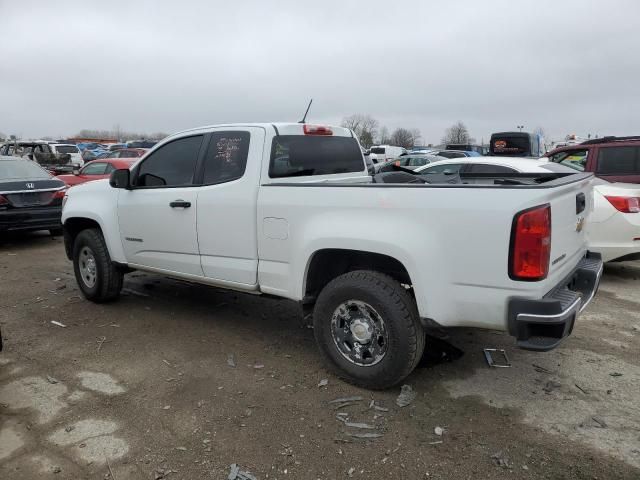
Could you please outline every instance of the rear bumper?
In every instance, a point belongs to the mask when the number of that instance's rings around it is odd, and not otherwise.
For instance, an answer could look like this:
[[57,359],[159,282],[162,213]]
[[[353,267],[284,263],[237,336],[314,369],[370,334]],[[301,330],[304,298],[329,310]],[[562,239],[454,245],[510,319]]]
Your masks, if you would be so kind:
[[508,323],[509,333],[516,338],[516,344],[521,348],[530,350],[545,351],[555,348],[572,332],[576,318],[586,307],[591,301],[597,292],[603,269],[601,254],[589,252],[577,265],[573,272],[549,292],[541,299],[537,300],[518,298],[511,298],[508,305]]
[[62,227],[61,222],[62,206],[55,206],[53,207],[31,208],[18,208],[0,212],[0,231],[29,231],[53,229],[58,229]]

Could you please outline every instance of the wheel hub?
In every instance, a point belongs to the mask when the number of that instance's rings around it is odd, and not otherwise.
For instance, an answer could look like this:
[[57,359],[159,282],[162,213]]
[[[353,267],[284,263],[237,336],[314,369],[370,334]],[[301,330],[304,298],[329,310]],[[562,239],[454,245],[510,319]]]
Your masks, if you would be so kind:
[[93,288],[97,281],[97,263],[93,251],[88,246],[84,246],[81,250],[79,255],[78,264],[80,276],[85,286],[89,288]]
[[358,300],[349,300],[340,304],[334,312],[331,322],[331,330],[334,343],[341,355],[350,362],[359,366],[371,366],[377,364],[386,355],[388,344],[388,335],[384,320],[372,306],[365,302]]
[[362,344],[369,343],[372,337],[372,329],[368,322],[364,321],[361,319],[357,319],[352,322],[350,327],[351,333],[356,341]]

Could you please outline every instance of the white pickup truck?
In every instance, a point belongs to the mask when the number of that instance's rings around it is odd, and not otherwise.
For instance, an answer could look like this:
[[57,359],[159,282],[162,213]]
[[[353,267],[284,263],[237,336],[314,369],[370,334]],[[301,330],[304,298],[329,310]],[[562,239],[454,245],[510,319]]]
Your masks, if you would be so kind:
[[598,256],[587,253],[584,223],[592,207],[592,174],[574,173],[528,174],[527,179],[497,173],[483,183],[426,183],[408,172],[389,172],[369,177],[359,144],[349,129],[303,124],[246,124],[205,127],[178,133],[163,140],[130,168],[113,172],[111,178],[70,188],[63,209],[66,254],[73,262],[78,285],[86,298],[97,303],[113,300],[119,295],[126,272],[141,270],[214,286],[300,301],[306,313],[312,313],[316,340],[327,361],[341,377],[367,388],[388,388],[403,380],[416,367],[425,347],[425,332],[432,328],[465,326],[508,331],[520,347],[543,351],[556,347],[572,330],[576,318],[595,294],[603,266]]

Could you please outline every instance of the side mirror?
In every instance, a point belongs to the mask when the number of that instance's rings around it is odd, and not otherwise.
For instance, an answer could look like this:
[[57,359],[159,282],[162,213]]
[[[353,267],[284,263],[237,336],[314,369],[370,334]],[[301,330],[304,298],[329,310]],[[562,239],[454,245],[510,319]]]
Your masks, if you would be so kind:
[[109,183],[112,188],[129,189],[131,188],[130,179],[130,169],[118,169],[113,171],[110,177]]
[[73,175],[77,176],[80,175],[80,168],[75,166],[74,166],[72,171]]

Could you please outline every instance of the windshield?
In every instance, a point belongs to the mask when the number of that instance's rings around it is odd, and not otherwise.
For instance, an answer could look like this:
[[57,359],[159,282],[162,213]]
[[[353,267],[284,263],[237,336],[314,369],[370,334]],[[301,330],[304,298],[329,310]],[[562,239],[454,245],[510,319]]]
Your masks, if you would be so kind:
[[57,145],[56,147],[55,145],[55,149],[58,153],[67,154],[77,153],[79,152],[77,147],[72,145]]
[[373,147],[370,149],[370,153],[375,154],[385,154],[385,148],[383,147]]
[[364,171],[366,166],[357,140],[350,137],[287,135],[281,135],[273,138],[269,174],[271,178],[324,175]]
[[0,160],[0,181],[9,180],[34,179],[47,179],[52,178],[50,174],[33,162],[26,160],[17,159],[15,160]]

